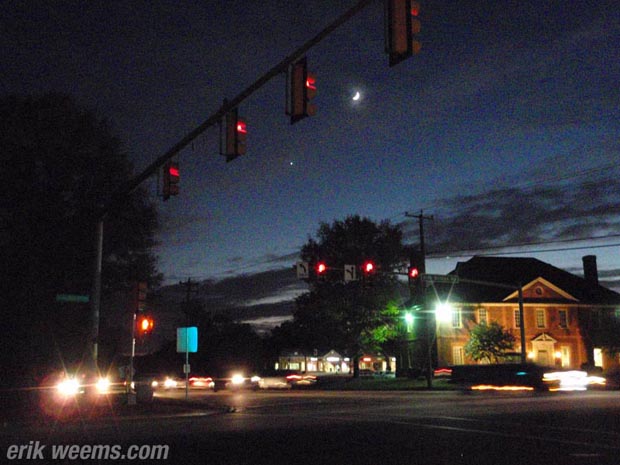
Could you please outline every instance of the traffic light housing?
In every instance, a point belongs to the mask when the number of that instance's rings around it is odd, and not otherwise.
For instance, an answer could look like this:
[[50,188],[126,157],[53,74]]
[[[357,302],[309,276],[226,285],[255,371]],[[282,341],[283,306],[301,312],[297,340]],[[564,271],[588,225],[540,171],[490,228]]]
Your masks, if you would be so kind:
[[133,309],[135,313],[140,313],[145,309],[146,305],[147,296],[148,290],[148,286],[146,282],[135,282],[133,290]]
[[179,166],[177,162],[169,161],[163,166],[163,201],[168,200],[172,196],[178,195],[179,191],[179,187],[180,175]]
[[409,57],[420,52],[421,48],[421,44],[417,37],[421,30],[421,23],[419,18],[420,10],[420,3],[413,0],[385,0],[386,46],[386,51],[389,56],[389,66],[392,67]]
[[420,271],[418,267],[414,265],[408,267],[408,276],[410,283],[416,280],[420,279]]
[[313,101],[317,93],[316,82],[316,78],[314,74],[309,72],[307,68],[307,59],[304,57],[296,62],[290,67],[289,72],[287,89],[288,89],[287,113],[291,119],[291,125],[308,116],[312,116],[316,114],[317,109]]
[[420,288],[422,280],[422,276],[425,272],[425,261],[424,257],[422,253],[417,251],[412,251],[410,258],[410,263],[408,267],[408,279],[410,288],[412,291],[416,291]]
[[224,144],[223,151],[220,152],[226,156],[226,161],[229,162],[240,156],[245,154],[247,149],[247,129],[246,122],[238,117],[238,109],[234,108],[225,114],[224,129]]

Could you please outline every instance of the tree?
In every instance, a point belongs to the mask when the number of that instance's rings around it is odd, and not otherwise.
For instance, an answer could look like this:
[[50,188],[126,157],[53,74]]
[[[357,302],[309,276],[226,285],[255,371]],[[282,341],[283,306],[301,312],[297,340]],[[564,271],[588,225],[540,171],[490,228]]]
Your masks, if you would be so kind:
[[614,313],[607,313],[602,315],[602,321],[600,327],[595,330],[593,336],[596,346],[601,347],[605,353],[612,357],[613,357],[620,353],[620,318]]
[[476,361],[485,360],[491,363],[499,363],[501,356],[507,351],[513,349],[515,339],[513,335],[507,331],[497,322],[492,322],[489,324],[482,323],[474,326],[470,333],[470,339],[467,343],[464,348],[466,355]]
[[[90,111],[81,107],[66,95],[48,94],[33,97],[7,96],[0,98],[0,140],[2,168],[0,176],[3,194],[0,198],[0,240],[1,270],[4,287],[0,293],[5,315],[4,324],[6,340],[4,346],[16,350],[4,351],[4,362],[22,371],[23,359],[46,366],[52,357],[56,363],[70,354],[73,359],[90,344],[85,330],[91,326],[88,309],[84,305],[57,303],[56,294],[90,294],[95,246],[96,209],[107,202],[132,177],[132,167],[120,142],[113,134],[108,124]],[[157,222],[156,211],[143,190],[137,190],[122,202],[122,206],[109,212],[105,219],[103,267],[103,298],[117,290],[130,288],[130,282],[138,279],[156,283],[159,278],[152,249]],[[10,353],[16,354],[12,361]]]
[[[377,224],[366,218],[351,216],[342,221],[335,221],[331,224],[321,223],[316,240],[311,237],[301,250],[302,259],[311,263],[324,260],[328,266],[328,274],[325,280],[312,281],[310,292],[297,297],[294,319],[287,332],[297,335],[296,346],[308,351],[313,349],[326,350],[333,348],[353,357],[354,375],[358,374],[358,357],[364,351],[377,351],[383,344],[395,336],[400,298],[397,277],[391,272],[404,262],[406,254],[400,229],[386,221]],[[351,282],[344,282],[344,265],[357,265],[359,276],[361,266],[367,260],[372,260],[377,270],[370,276]]]

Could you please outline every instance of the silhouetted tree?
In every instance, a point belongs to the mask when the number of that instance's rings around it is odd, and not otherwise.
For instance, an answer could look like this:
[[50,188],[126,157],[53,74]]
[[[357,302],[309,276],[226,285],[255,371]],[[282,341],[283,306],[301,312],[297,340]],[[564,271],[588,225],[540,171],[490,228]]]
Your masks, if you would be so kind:
[[[22,375],[24,370],[38,364],[44,366],[51,361],[64,362],[67,356],[74,357],[88,347],[86,335],[90,326],[88,307],[83,304],[57,303],[54,298],[58,293],[90,294],[95,246],[96,209],[110,199],[132,176],[132,167],[120,143],[106,123],[92,112],[82,108],[66,95],[49,94],[35,97],[6,96],[0,99],[0,144],[2,167],[0,181],[3,193],[0,197],[0,250],[3,287],[0,294],[4,320],[3,362],[5,367],[12,367]],[[157,282],[156,259],[151,253],[157,221],[156,211],[143,191],[137,190],[106,216],[104,238],[103,297],[118,289],[129,288],[129,283],[136,278]]]
[[[305,351],[335,349],[353,357],[354,377],[358,374],[358,359],[362,352],[378,350],[383,343],[396,336],[398,310],[397,303],[401,300],[394,270],[405,262],[406,253],[400,229],[386,221],[377,224],[369,219],[351,216],[342,221],[335,221],[331,224],[323,223],[319,228],[316,240],[311,238],[303,247],[301,253],[302,259],[312,264],[323,261],[327,264],[328,269],[324,279],[312,279],[310,292],[297,297],[294,318],[288,329],[296,337],[291,343]],[[344,265],[356,265],[359,280],[344,282]],[[372,275],[362,276],[361,268],[366,260],[372,260],[376,268]]]

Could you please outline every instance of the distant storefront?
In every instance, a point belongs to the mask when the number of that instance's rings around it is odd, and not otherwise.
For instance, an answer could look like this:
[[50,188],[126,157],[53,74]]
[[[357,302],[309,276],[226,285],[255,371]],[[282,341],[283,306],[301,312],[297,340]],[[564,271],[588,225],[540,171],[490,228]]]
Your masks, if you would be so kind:
[[[308,372],[329,373],[342,373],[344,374],[352,372],[352,361],[350,357],[346,357],[334,350],[331,350],[325,354],[319,355],[316,351],[312,354],[306,354],[300,351],[288,351],[282,352],[275,365],[276,370],[296,370]],[[396,372],[396,358],[380,354],[366,354],[360,357],[359,364],[360,370],[368,370],[372,372]]]

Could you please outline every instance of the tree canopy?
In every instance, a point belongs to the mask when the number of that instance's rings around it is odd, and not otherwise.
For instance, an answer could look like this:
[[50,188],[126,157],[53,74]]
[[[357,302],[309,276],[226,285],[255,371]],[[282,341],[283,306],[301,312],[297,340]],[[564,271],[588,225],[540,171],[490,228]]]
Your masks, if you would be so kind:
[[[394,271],[406,261],[407,252],[402,243],[402,231],[385,220],[378,224],[369,219],[351,215],[342,221],[335,221],[331,224],[321,223],[316,239],[310,238],[301,251],[301,258],[312,265],[321,260],[327,264],[326,279],[311,279],[310,291],[297,298],[293,322],[286,324],[274,331],[274,336],[282,341],[289,340],[298,348],[308,351],[336,349],[354,358],[364,351],[379,351],[383,344],[396,336],[399,309],[398,305],[402,299],[399,293],[398,281]],[[344,282],[344,265],[356,265],[358,280]],[[375,264],[375,271],[367,276],[362,275],[361,265],[369,259]]]
[[[21,360],[54,357],[59,343],[83,333],[83,326],[88,324],[88,311],[78,304],[64,304],[56,302],[56,295],[65,293],[89,295],[92,283],[97,209],[108,202],[132,176],[132,166],[122,145],[105,120],[98,118],[94,112],[80,106],[66,95],[47,94],[39,96],[23,97],[12,95],[0,98],[0,144],[3,169],[0,173],[3,194],[0,198],[0,248],[4,288],[1,296],[10,340],[3,347],[19,347]],[[116,209],[108,212],[104,222],[103,287],[104,296],[115,290],[128,288],[130,281],[137,279],[157,282],[156,258],[151,254],[157,222],[156,211],[143,190],[136,190]]]
[[513,335],[507,331],[497,322],[492,322],[488,324],[479,324],[473,327],[470,333],[470,338],[464,348],[466,355],[476,361],[485,360],[491,363],[499,363],[501,357],[507,351],[513,349],[515,339]]

